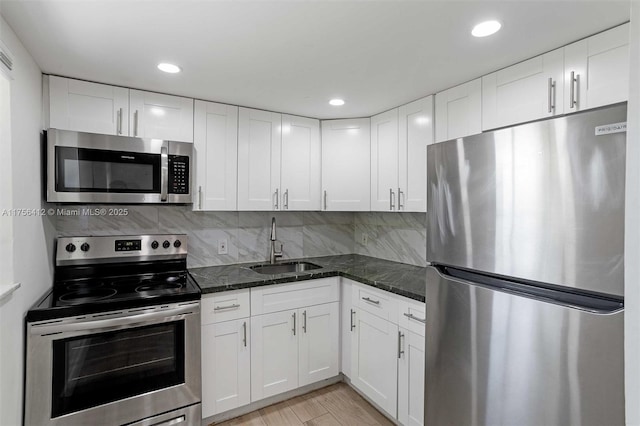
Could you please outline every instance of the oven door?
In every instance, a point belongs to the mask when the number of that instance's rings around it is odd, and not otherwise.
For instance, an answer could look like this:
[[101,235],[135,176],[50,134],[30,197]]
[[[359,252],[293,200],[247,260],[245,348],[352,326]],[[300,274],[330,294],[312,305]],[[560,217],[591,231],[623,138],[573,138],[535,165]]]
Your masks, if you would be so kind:
[[168,193],[169,142],[157,139],[146,139],[85,133],[53,129],[48,129],[47,134],[47,202],[116,203],[158,203],[167,201]]
[[28,324],[25,424],[73,425],[100,424],[121,425],[198,403],[201,399],[200,360],[200,314],[199,302],[156,306],[143,309],[88,315],[81,317]]

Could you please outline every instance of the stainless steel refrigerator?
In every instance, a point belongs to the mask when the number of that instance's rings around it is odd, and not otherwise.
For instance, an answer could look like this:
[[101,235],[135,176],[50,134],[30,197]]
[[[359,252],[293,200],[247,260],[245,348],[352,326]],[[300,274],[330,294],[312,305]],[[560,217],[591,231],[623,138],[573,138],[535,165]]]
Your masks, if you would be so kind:
[[425,424],[430,425],[624,425],[623,307],[624,280],[623,267],[626,103],[615,106],[532,123],[435,144],[428,147],[428,194],[427,285]]

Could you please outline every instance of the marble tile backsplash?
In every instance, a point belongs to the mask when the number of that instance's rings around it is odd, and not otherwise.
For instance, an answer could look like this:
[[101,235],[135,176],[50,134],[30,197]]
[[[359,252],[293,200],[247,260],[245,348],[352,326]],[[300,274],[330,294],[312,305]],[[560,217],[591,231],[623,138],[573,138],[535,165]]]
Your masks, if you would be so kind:
[[[85,209],[90,207],[92,211],[103,207],[108,210],[114,206],[59,206],[80,212],[79,215],[56,216],[54,222],[58,235],[119,235],[153,233],[184,233],[188,235],[188,267],[196,267],[268,260],[271,218],[275,216],[277,224],[277,238],[283,245],[284,259],[356,253],[422,266],[426,264],[426,214],[398,213],[301,212],[193,212],[190,206],[161,206],[141,205],[115,206],[118,209],[127,209],[127,215],[84,215]],[[228,254],[218,254],[218,242],[221,238],[227,240]],[[366,246],[362,244],[362,233],[367,233],[368,242]]]

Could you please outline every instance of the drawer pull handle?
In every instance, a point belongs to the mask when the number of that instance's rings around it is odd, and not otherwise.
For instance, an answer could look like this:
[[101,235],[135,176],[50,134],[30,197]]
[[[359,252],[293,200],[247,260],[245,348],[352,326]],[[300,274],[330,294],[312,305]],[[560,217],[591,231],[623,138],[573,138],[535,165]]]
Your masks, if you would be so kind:
[[379,300],[375,300],[371,299],[368,297],[363,297],[362,299],[368,302],[378,305],[380,304],[380,302]]
[[216,306],[214,309],[214,311],[229,309],[234,309],[240,307],[240,304],[231,304],[233,305],[225,306]]
[[424,319],[417,317],[410,313],[404,313],[403,315],[410,319],[412,319],[418,321],[422,323],[426,323],[426,319]]

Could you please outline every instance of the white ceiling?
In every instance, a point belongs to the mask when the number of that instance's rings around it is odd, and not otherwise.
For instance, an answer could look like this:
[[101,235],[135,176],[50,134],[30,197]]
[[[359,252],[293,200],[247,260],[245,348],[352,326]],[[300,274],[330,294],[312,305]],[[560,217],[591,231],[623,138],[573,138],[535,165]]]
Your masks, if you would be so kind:
[[[335,118],[369,116],[474,78],[606,29],[629,20],[629,1],[391,1],[379,2],[357,1],[107,1],[13,1],[1,0],[0,11],[44,72],[106,83],[320,118]],[[504,28],[496,35],[482,39],[471,37],[470,30],[475,23],[490,18],[501,20]],[[181,74],[169,75],[155,69],[159,61],[173,62],[184,68]],[[327,105],[332,97],[343,97],[347,104],[338,108]]]

